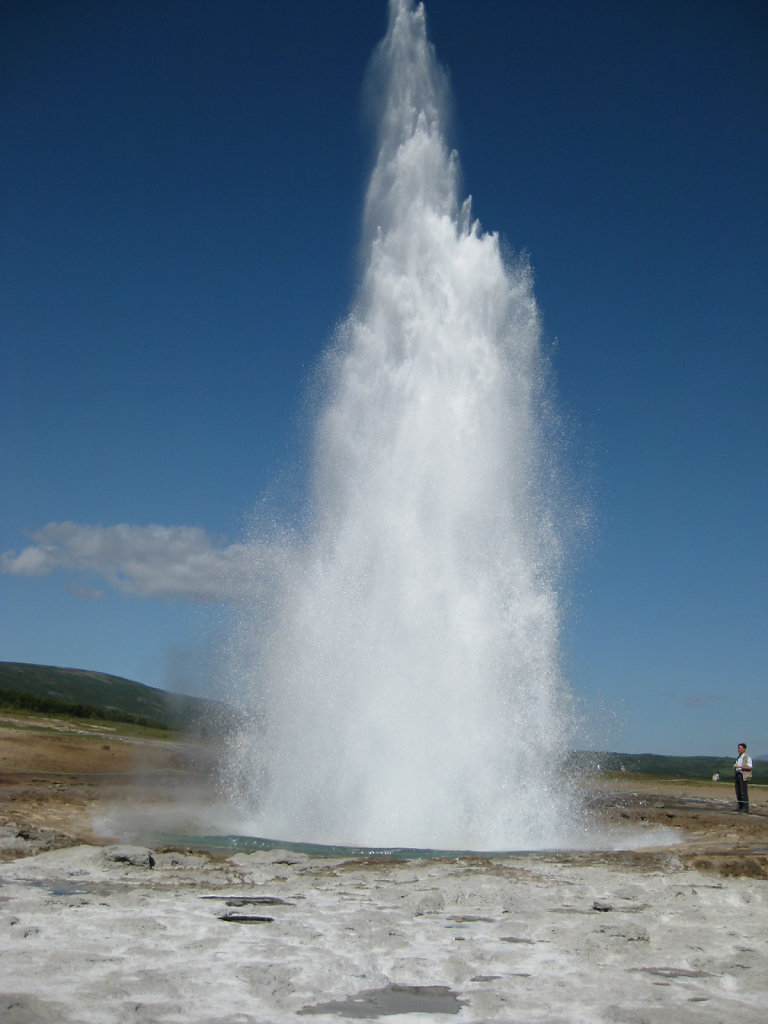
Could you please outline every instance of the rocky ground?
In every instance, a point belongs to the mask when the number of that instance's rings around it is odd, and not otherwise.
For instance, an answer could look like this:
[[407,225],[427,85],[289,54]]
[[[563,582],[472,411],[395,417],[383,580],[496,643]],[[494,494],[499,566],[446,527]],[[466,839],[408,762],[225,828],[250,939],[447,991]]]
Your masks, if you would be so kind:
[[[176,807],[176,812],[197,802],[215,803],[206,753],[199,745],[119,735],[116,729],[75,725],[62,721],[0,716],[0,861],[72,844],[103,844],[124,840],[133,807],[139,820],[141,809]],[[724,875],[768,879],[768,786],[751,784],[751,815],[736,814],[732,783],[656,780],[613,773],[585,781],[588,807],[595,819],[615,827],[664,827],[678,829],[681,841],[676,853],[685,865]],[[580,862],[617,857],[649,862],[657,854],[643,848],[633,853],[584,852],[569,856]]]
[[[104,843],[119,837],[109,832],[108,808],[151,805],[173,799],[174,789],[187,790],[205,783],[198,766],[202,751],[190,744],[119,734],[118,727],[79,725],[63,720],[0,716],[0,826],[4,839],[0,843],[0,861],[51,849],[87,843]],[[16,828],[15,838],[8,834]]]
[[[164,820],[172,812],[194,832],[194,807],[215,805],[204,751],[189,744],[122,738],[117,732],[14,720],[0,721],[0,940],[0,1019],[9,1024],[171,1024],[278,1024],[310,1015],[324,1022],[385,1016],[425,1024],[448,1014],[463,1024],[664,1024],[719,1024],[733,1018],[744,1024],[763,1024],[768,993],[768,946],[764,935],[768,895],[768,803],[761,787],[752,786],[753,815],[738,815],[729,784],[650,781],[619,775],[584,782],[591,815],[615,836],[623,831],[638,841],[617,849],[396,862],[382,858],[319,858],[278,850],[213,857],[196,849],[137,843],[130,823]],[[675,844],[652,846],[660,826],[675,829]]]

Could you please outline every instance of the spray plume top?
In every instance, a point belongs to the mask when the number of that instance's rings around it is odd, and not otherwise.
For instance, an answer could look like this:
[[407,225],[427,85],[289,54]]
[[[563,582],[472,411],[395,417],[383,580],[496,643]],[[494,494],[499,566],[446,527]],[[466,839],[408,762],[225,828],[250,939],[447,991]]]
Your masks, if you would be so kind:
[[458,158],[445,145],[445,132],[450,95],[447,74],[438,63],[433,46],[427,38],[426,17],[423,4],[414,5],[413,0],[390,0],[388,32],[371,61],[372,93],[379,105],[378,116],[379,131],[377,159],[366,196],[365,223],[367,237],[372,239],[403,222],[417,208],[428,208],[438,214],[456,217],[458,204]]

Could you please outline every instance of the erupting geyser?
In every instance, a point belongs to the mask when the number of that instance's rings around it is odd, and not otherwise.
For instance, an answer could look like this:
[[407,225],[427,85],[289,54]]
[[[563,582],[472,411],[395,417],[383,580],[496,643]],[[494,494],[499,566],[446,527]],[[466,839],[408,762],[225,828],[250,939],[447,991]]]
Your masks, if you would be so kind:
[[496,234],[484,234],[458,196],[458,166],[444,139],[445,80],[426,37],[424,10],[409,0],[390,0],[390,28],[374,59],[381,103],[378,157],[367,192],[364,226],[364,270],[358,296],[328,361],[328,394],[315,423],[310,514],[305,532],[284,543],[253,541],[254,598],[231,644],[242,709],[258,724],[244,731],[227,764],[229,790],[240,810],[239,832],[293,841],[455,849],[506,850],[561,845],[570,831],[568,801],[558,772],[568,743],[569,697],[558,666],[559,586],[562,563],[553,463],[545,438],[544,361],[540,353],[538,317],[526,266],[505,264]]

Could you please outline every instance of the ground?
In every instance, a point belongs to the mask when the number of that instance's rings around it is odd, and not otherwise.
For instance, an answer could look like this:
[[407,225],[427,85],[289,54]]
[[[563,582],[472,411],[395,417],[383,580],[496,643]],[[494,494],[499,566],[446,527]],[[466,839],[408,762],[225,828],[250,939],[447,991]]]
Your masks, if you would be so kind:
[[[172,801],[177,808],[192,793],[208,802],[216,799],[206,769],[209,759],[199,743],[121,735],[119,727],[92,726],[51,719],[45,720],[6,715],[0,717],[0,827],[17,829],[27,840],[0,851],[0,861],[37,850],[85,843],[101,845],[126,839],[124,825],[110,833],[111,808],[156,805]],[[604,773],[586,780],[587,802],[597,819],[615,825],[667,826],[680,830],[679,855],[685,865],[725,875],[740,875],[768,879],[768,786],[750,785],[751,814],[737,814],[731,781],[656,780],[617,773]],[[652,849],[634,852],[572,854],[571,859],[603,862],[612,856],[650,861],[655,855]]]
[[[765,789],[752,785],[753,814],[737,814],[731,785],[604,775],[583,781],[591,816],[615,836],[622,832],[634,839],[620,849],[400,861],[381,857],[315,857],[282,849],[214,856],[176,843],[141,843],[135,829],[175,821],[184,833],[183,817],[202,805],[209,817],[218,805],[206,750],[198,743],[124,735],[123,731],[7,717],[0,721],[0,965],[0,1019],[12,1024],[280,1024],[310,1015],[321,1024],[378,1017],[428,1024],[448,1013],[460,1024],[717,1024],[763,1024],[768,995],[765,914],[768,903],[768,806]],[[676,843],[656,846],[659,825],[676,829]]]

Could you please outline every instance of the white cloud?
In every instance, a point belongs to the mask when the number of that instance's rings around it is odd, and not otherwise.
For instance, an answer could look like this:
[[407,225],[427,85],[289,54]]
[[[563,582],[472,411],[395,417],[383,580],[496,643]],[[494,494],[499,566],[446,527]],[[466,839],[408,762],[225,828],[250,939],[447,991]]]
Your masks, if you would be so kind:
[[1,555],[0,568],[4,573],[27,576],[46,576],[57,569],[97,574],[116,590],[141,597],[176,597],[205,602],[217,602],[244,597],[252,588],[257,574],[263,581],[276,552],[253,544],[215,544],[203,529],[197,527],[121,524],[105,527],[64,522],[49,524],[31,535],[32,544],[17,553],[11,550]]

